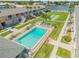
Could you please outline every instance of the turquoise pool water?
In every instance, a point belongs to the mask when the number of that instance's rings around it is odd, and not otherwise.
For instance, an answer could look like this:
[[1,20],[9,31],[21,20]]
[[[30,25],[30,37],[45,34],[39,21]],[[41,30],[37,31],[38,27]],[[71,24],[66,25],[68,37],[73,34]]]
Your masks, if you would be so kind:
[[23,36],[16,40],[16,42],[17,42],[24,45],[25,46],[30,48],[34,48],[35,46],[41,39],[45,34],[47,31],[48,30],[44,29],[36,27],[37,28],[35,28],[31,31],[23,35]]

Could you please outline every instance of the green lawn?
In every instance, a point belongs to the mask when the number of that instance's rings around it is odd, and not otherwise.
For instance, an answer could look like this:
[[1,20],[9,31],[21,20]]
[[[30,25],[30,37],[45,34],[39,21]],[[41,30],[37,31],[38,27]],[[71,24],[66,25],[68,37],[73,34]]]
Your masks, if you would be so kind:
[[60,48],[59,46],[57,53],[58,56],[61,57],[66,58],[70,58],[71,56],[71,52],[70,51],[63,48]]
[[11,33],[12,33],[12,31],[9,31],[5,32],[1,34],[0,35],[0,36],[4,36],[3,37]]
[[47,18],[46,18],[42,16],[41,16],[43,19],[44,23],[51,24],[55,26],[55,28],[51,34],[50,37],[55,40],[57,40],[58,37],[61,31],[66,19],[68,15],[68,12],[48,12],[47,14],[49,18],[51,15],[59,15],[58,19],[52,21],[52,19],[48,19],[47,21]]
[[64,21],[63,23],[59,22],[56,22],[56,24],[54,24],[55,28],[51,34],[50,37],[55,40],[57,40],[58,37],[61,31],[64,24]]
[[46,23],[53,24],[55,27],[54,31],[51,33],[50,37],[55,40],[57,40],[58,37],[61,31],[64,24],[64,22],[66,19],[68,15],[68,13],[66,12],[51,12],[47,14],[50,15],[50,16],[54,14],[55,15],[60,15],[59,18],[53,21],[51,21],[51,19],[43,21]]
[[35,58],[48,58],[49,57],[52,50],[54,46],[46,43],[43,44],[43,45],[34,57]]

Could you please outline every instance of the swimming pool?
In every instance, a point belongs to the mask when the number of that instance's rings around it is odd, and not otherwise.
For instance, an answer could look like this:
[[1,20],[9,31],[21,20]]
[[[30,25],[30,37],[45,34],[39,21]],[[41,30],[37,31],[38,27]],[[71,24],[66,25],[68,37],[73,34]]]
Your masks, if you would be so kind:
[[29,32],[23,35],[23,36],[16,40],[16,42],[17,42],[27,47],[31,48],[31,49],[35,47],[45,34],[47,31],[48,30],[44,29],[36,27],[37,28],[35,28]]

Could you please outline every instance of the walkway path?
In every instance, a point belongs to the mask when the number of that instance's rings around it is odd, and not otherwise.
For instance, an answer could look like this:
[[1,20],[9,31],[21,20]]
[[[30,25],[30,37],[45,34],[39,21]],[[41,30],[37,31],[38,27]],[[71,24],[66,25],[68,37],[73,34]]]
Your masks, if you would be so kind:
[[[59,43],[59,45],[57,46],[64,48],[68,50],[72,50],[73,49],[73,45],[71,45],[63,43]],[[56,44],[56,41],[55,41],[50,38],[48,39],[50,39],[48,43],[54,45]]]

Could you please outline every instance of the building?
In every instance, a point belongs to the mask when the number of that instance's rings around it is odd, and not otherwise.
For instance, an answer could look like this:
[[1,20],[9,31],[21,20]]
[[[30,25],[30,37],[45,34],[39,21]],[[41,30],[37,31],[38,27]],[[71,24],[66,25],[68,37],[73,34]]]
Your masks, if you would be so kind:
[[2,29],[6,27],[7,27],[20,22],[21,20],[22,22],[22,18],[24,21],[24,16],[22,16],[22,12],[23,13],[27,10],[24,8],[25,9],[21,8],[23,9],[19,8],[14,8],[10,9],[6,9],[0,10],[0,29]]
[[21,57],[19,58],[29,57],[29,52],[28,54],[29,51],[30,50],[26,48],[21,45],[18,44],[14,42],[4,38],[0,37],[0,58],[17,58]]
[[[33,9],[35,8],[30,9],[30,8],[16,8],[18,7],[14,8],[2,9],[0,11],[0,29],[3,29],[13,25],[17,23],[24,22],[31,18],[35,18],[33,17],[38,16],[41,14],[42,10],[45,11],[46,10],[45,7],[39,8],[35,9],[37,8]],[[28,12],[28,9],[30,10]]]

